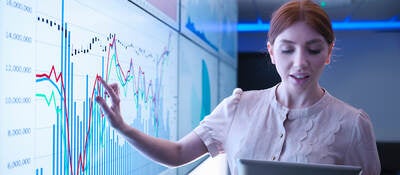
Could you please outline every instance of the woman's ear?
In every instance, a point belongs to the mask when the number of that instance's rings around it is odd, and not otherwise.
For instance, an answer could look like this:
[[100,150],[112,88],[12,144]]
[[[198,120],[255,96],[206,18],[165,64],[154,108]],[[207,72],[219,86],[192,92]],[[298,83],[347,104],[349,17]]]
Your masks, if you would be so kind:
[[269,41],[267,43],[267,47],[271,61],[272,64],[275,64],[274,55],[273,51],[273,47]]
[[326,65],[330,64],[332,53],[334,47],[334,43],[333,43],[329,45],[328,56],[325,62],[325,66]]

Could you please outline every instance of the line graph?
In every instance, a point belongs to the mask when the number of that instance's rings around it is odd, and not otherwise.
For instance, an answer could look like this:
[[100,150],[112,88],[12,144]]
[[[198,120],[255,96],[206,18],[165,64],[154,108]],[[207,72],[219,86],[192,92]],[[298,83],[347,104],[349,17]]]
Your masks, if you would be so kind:
[[[172,140],[176,140],[177,100],[177,33],[130,3],[114,3],[108,6],[106,1],[84,1],[62,0],[60,1],[37,2],[29,4],[32,10],[26,15],[29,20],[32,27],[26,28],[32,34],[25,36],[30,40],[8,39],[6,44],[22,45],[28,42],[33,50],[17,64],[7,60],[7,76],[14,77],[24,76],[29,77],[24,85],[15,90],[31,92],[27,95],[6,97],[10,111],[18,111],[32,121],[27,124],[16,121],[10,122],[1,120],[11,125],[6,129],[10,135],[5,138],[34,146],[20,148],[20,154],[1,152],[1,165],[0,172],[8,174],[69,174],[73,175],[84,174],[157,174],[166,170],[163,166],[155,164],[131,147],[108,123],[98,104],[92,99],[99,95],[104,96],[104,90],[98,82],[99,75],[107,81],[118,83],[122,89],[121,104],[125,121],[134,127],[150,135]],[[6,86],[6,91],[11,90],[12,86]],[[102,21],[95,25],[91,23],[97,21]],[[5,11],[13,14],[15,10]],[[12,148],[6,144],[4,148]],[[25,61],[27,65],[20,64]],[[16,158],[9,156],[14,154]]]

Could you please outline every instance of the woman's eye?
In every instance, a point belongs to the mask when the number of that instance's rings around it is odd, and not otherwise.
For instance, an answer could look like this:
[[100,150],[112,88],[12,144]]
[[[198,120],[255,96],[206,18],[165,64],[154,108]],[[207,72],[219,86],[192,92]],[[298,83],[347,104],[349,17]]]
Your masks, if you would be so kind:
[[289,49],[287,50],[281,50],[281,52],[285,54],[289,54],[293,52],[293,50]]
[[309,53],[315,55],[320,53],[322,51],[320,50],[311,50],[310,48]]

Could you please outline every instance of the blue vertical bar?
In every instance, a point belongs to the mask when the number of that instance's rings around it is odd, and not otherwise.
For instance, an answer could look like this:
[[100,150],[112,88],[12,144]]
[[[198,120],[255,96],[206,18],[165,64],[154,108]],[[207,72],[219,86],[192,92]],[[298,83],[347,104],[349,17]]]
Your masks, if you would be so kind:
[[[99,141],[104,138],[102,136],[103,130],[104,128],[101,127],[102,122],[103,118],[102,119],[101,114],[99,111],[99,117],[97,123],[97,131],[96,133],[98,138],[96,142],[97,142],[96,146],[97,150],[99,150],[101,149],[101,145],[103,143]],[[105,70],[104,66],[105,64],[104,60],[104,56],[102,56],[102,78],[104,78],[105,74],[104,70]],[[103,90],[104,89],[101,85],[99,91],[100,92],[99,96],[103,96],[104,93]],[[100,171],[99,166],[99,167],[96,169]],[[98,161],[100,162],[98,164],[102,163],[102,161]],[[102,157],[104,157],[103,155]]]
[[[105,154],[102,163],[103,161],[104,166],[103,164],[103,171],[106,175],[107,173],[105,168],[106,166],[106,162],[108,154],[109,147],[108,144],[108,139],[104,139],[104,150]],[[109,138],[108,132],[108,128],[105,134],[105,138]]]
[[[63,100],[63,88],[61,88],[61,92],[60,105],[61,112],[59,117],[57,113],[57,126],[56,131],[57,129],[56,140],[56,154],[55,152],[56,160],[56,170],[57,174],[61,174],[61,167],[59,170],[59,166],[61,163],[60,157],[61,149],[61,144],[60,129],[60,125],[61,123],[59,118],[63,116],[63,105],[64,107]],[[63,31],[62,29],[60,33],[61,41],[61,51],[60,55],[61,71],[63,78],[65,77],[64,72],[65,74],[63,67],[64,62],[63,55],[63,48],[64,50],[63,43],[64,38],[63,35]],[[61,26],[63,30],[64,18],[64,0],[61,0]],[[60,159],[60,163],[59,165],[59,161]]]
[[[91,145],[93,149],[92,148],[92,152],[91,156],[93,163],[92,161],[91,171],[94,175],[95,173],[95,166],[97,162],[95,161],[96,159],[94,158],[96,153],[97,153],[97,151],[95,147],[95,143],[97,139],[96,136],[96,117],[94,117],[93,120],[93,134]],[[93,116],[97,116],[97,110],[98,111],[96,107],[96,110],[93,111],[96,111],[95,115]]]
[[76,110],[75,108],[76,106],[74,101],[73,103],[70,108],[71,108],[72,112],[70,115],[71,119],[70,127],[70,147],[69,145],[70,154],[71,158],[72,170],[75,170],[76,166],[75,159],[76,159],[75,152],[75,142],[76,142],[74,138],[75,134],[74,125],[74,123],[76,119]]
[[63,114],[63,118],[60,119],[60,173],[58,174],[62,175],[65,170],[64,168],[65,168],[64,164],[63,164],[65,160],[66,157],[65,156],[63,147],[64,145],[63,146],[65,139],[65,129],[64,131],[65,125],[64,126],[65,120],[65,114]]
[[[102,128],[102,123],[103,117],[102,119],[101,114],[99,111],[99,119],[97,124],[98,130],[97,129],[98,138],[99,138],[97,142],[96,146],[98,150],[101,149],[101,144],[105,142],[103,141],[104,142],[99,142],[100,140],[104,138],[102,134],[100,134],[104,132],[104,128]],[[104,80],[105,77],[105,67],[104,56],[102,56],[102,68],[101,75]],[[104,92],[103,91],[104,88],[101,86],[99,90],[100,94],[97,95],[102,96],[103,96]],[[104,161],[100,161],[102,162],[99,162],[99,164],[102,163],[104,163]]]
[[115,174],[115,168],[114,164],[116,164],[113,162],[117,161],[115,159],[115,133],[113,129],[112,133],[113,137],[111,141],[112,147],[111,152],[112,150],[111,156],[112,156],[110,160],[108,160],[112,163],[110,164],[112,171],[112,173]]
[[[117,137],[114,137],[114,154],[113,158],[114,162],[113,160],[114,164],[113,163],[114,170],[114,174],[117,174],[118,170],[118,164],[119,166],[118,161],[119,163],[118,154],[118,141]],[[114,131],[115,133],[115,130]]]
[[[96,150],[97,153],[101,153],[100,151],[99,140],[100,142],[99,131],[99,124],[101,120],[100,112],[99,111],[99,116],[100,116],[97,121],[96,124],[97,122],[96,127],[97,125],[96,129],[97,127],[96,132],[96,140],[95,144]],[[97,162],[95,170],[96,170],[95,173],[95,174],[99,174],[99,169],[98,167],[100,166],[100,162],[98,158],[100,156],[97,154],[96,153],[97,159],[96,158]]]
[[123,147],[121,148],[122,147],[118,147],[118,155],[119,159],[118,160],[118,165],[117,163],[118,166],[117,171],[118,169],[118,174],[122,174],[122,169],[123,165],[122,167],[123,159],[121,152]]
[[[133,150],[129,149],[130,147],[129,148],[127,142],[125,146],[126,150],[127,148],[127,153],[128,151],[130,156],[131,155],[130,159],[129,160],[129,164],[126,165],[133,165],[134,163],[134,161],[132,160],[134,160],[132,156],[133,156]],[[129,167],[131,166],[129,166],[127,167],[128,171],[130,170]]]
[[39,175],[38,171],[40,170],[36,169],[36,175]]
[[120,154],[122,158],[121,165],[121,170],[122,170],[121,174],[124,174],[125,170],[125,164],[127,160],[126,158],[129,156],[125,154],[125,148],[124,143],[121,148],[121,154]]
[[76,124],[78,120],[78,118],[76,112],[76,108],[77,110],[76,106],[77,104],[75,101],[73,107],[74,107],[74,111],[73,124],[72,122],[73,126],[72,130],[73,134],[73,144],[71,143],[72,150],[74,150],[73,154],[71,155],[74,155],[73,164],[74,169],[77,169],[78,165],[77,163],[78,157],[77,151],[75,151],[77,147],[76,146],[76,134],[77,136],[76,128]]
[[105,160],[109,163],[107,164],[109,168],[108,167],[109,173],[107,174],[111,174],[112,172],[112,168],[110,168],[111,161],[109,160],[111,160],[112,150],[112,142],[111,138],[112,134],[111,129],[109,129],[109,137],[107,137],[109,146],[107,153],[108,152],[107,160]]
[[104,169],[105,165],[104,166],[105,162],[105,158],[107,154],[106,149],[107,151],[107,147],[106,140],[104,138],[108,137],[105,135],[107,134],[105,128],[103,128],[103,134],[100,136],[102,137],[101,140],[102,141],[101,146],[102,152],[103,154],[101,162],[102,162],[101,170],[103,174],[105,173]]
[[100,153],[98,145],[99,143],[99,129],[98,124],[101,119],[101,115],[100,108],[97,104],[97,115],[95,115],[99,117],[96,117],[96,121],[95,125],[96,130],[95,132],[96,136],[94,141],[95,141],[94,143],[95,151],[96,155],[95,153],[96,160],[95,158],[96,161],[95,174],[99,171],[97,171],[97,166],[99,165],[98,156],[99,158],[99,153]]
[[52,174],[55,174],[55,124],[53,124],[52,127]]
[[[71,61],[70,56],[70,31],[68,31],[68,38],[67,43],[68,47],[67,51],[68,62],[70,66],[69,67],[69,92],[70,96],[69,94],[70,100],[69,98],[70,104],[70,106],[73,106],[73,100],[74,102],[73,95],[73,73],[74,73],[73,69],[74,65]],[[70,109],[71,113],[72,113],[72,111],[74,110]],[[70,126],[72,126],[71,124]]]
[[64,133],[63,144],[63,155],[64,153],[63,166],[64,170],[63,172],[65,175],[68,171],[69,156],[68,149],[68,137],[67,137],[70,131],[68,130],[70,129],[68,125],[69,123],[70,116],[69,105],[69,96],[68,98],[69,92],[69,85],[68,81],[69,75],[68,69],[69,65],[69,61],[66,56],[67,48],[67,38],[66,34],[67,30],[67,24],[65,21],[64,25],[63,36],[64,40],[63,47],[64,69],[63,70],[64,74],[63,78],[64,78],[63,82],[64,82],[64,91],[65,97],[64,95],[65,107],[64,105],[65,114],[63,122],[63,129]]
[[[127,163],[125,163],[125,170],[126,168],[125,172],[128,172],[128,166],[126,165],[130,165],[133,164],[132,159],[132,157],[130,156],[127,158]],[[126,141],[124,145],[126,154],[128,155],[132,155],[131,151],[129,151],[127,146],[127,142]]]
[[113,142],[113,151],[112,162],[113,164],[111,165],[113,170],[113,174],[116,174],[117,166],[116,168],[117,161],[116,156],[117,158],[116,152],[116,148],[115,135],[112,142]]
[[[106,167],[106,163],[109,159],[108,160],[110,150],[110,146],[109,142],[110,144],[110,138],[109,140],[110,136],[110,127],[108,127],[107,129],[106,138],[108,139],[105,139],[106,145],[106,151],[105,151],[106,153],[104,161],[105,166],[103,167]],[[109,173],[110,172],[106,173],[109,174]]]
[[[101,114],[99,114],[98,128],[99,141],[104,138],[102,133],[104,133],[104,128],[102,126],[102,120],[104,120],[101,116]],[[105,76],[105,63],[104,56],[102,56],[102,78],[106,77]],[[101,85],[99,92],[101,93],[98,95],[103,96],[104,94],[104,89]],[[97,147],[99,149],[101,148],[101,144],[105,142],[104,141],[102,142],[98,142]]]
[[[115,136],[113,140],[114,144],[114,151],[113,158],[114,162],[113,160],[114,164],[113,166],[114,172],[114,174],[117,174],[118,168],[118,160],[119,162],[118,155],[118,140]],[[114,131],[115,133],[115,130]]]
[[60,156],[61,154],[60,161],[61,169],[64,174],[65,174],[65,164],[67,157],[65,150],[66,144],[66,112],[67,109],[65,107],[65,113],[62,119],[61,120],[61,128],[60,134],[61,132],[60,139]]
[[97,116],[93,118],[93,134],[92,149],[93,147],[92,158],[93,162],[92,165],[93,169],[92,167],[92,172],[95,173],[95,166],[96,164],[95,159],[96,161],[95,156],[97,152],[95,145],[95,143],[97,140],[97,128],[96,126],[98,114],[98,106],[96,105],[93,106],[97,109],[93,110],[95,111],[95,115],[93,116]]
[[82,122],[84,122],[86,106],[86,101],[84,101],[83,104],[82,109],[83,107],[83,116],[81,117],[81,121],[79,121],[79,129],[78,133],[79,139],[78,137],[79,142],[77,150],[79,150],[79,153],[81,156],[80,152],[81,153],[80,151],[82,146],[81,139],[82,141],[81,137],[82,139]]
[[115,172],[115,174],[120,174],[118,173],[119,171],[119,165],[120,167],[119,163],[120,161],[118,152],[119,152],[118,142],[116,141],[114,142],[115,148],[115,152],[116,154],[114,156],[115,162],[114,160],[115,164],[114,162]]
[[82,121],[80,121],[79,124],[79,137],[78,142],[79,140],[79,145],[77,150],[79,153],[79,154],[81,157],[82,159],[82,153],[81,155],[82,151],[82,124],[83,126]]
[[[99,147],[98,145],[99,149],[103,150],[101,151],[102,153],[102,157],[103,158],[105,154],[104,155],[105,151],[104,153],[105,144],[103,143],[105,143],[103,139],[104,139],[105,130],[102,126],[104,125],[102,125],[103,121],[102,120],[99,124],[100,129],[99,138],[100,138],[99,141]],[[99,162],[103,163],[103,159],[102,158],[101,161]],[[100,172],[101,171],[101,167],[104,167],[102,166],[100,167],[99,168]]]
[[129,159],[129,157],[126,150],[126,146],[125,145],[126,141],[125,140],[123,145],[122,149],[123,147],[123,151],[122,155],[124,155],[124,159],[123,163],[124,161],[122,169],[125,170],[122,172],[126,173],[127,172],[126,167],[126,165],[129,160],[128,157]]
[[108,154],[106,161],[107,162],[108,174],[112,174],[113,170],[111,165],[112,163],[112,152],[113,146],[112,142],[113,143],[111,139],[112,138],[111,134],[112,135],[111,129],[110,131],[110,135],[108,138],[107,136],[109,147],[107,150]]
[[119,155],[119,150],[118,141],[118,137],[116,138],[115,147],[115,151],[116,153],[114,157],[115,157],[116,161],[115,160],[116,164],[115,162],[116,165],[114,165],[116,170],[115,174],[120,174],[118,173],[119,171],[119,165],[120,167],[119,162],[120,162]]
[[125,165],[125,172],[128,172],[128,166],[127,165],[132,163],[131,160],[130,154],[131,155],[129,151],[129,154],[128,154],[128,150],[126,144],[127,143],[125,140],[124,147],[125,151],[125,155],[128,155],[130,156],[128,157],[127,158]]
[[[66,129],[65,139],[66,137],[65,143],[66,161],[65,165],[67,169],[69,168],[69,164],[73,164],[72,160],[70,159],[72,155],[71,155],[73,150],[69,147],[71,143],[70,142],[71,137],[70,135],[72,128],[71,129],[72,108],[71,110],[72,104],[72,98],[70,98],[71,92],[71,77],[73,76],[70,69],[71,64],[70,57],[66,54],[68,54],[68,38],[69,40],[68,31],[68,25],[69,24],[65,23],[64,37],[66,38],[64,41],[64,48],[65,46],[64,53],[64,57],[67,61],[66,62],[66,76],[67,82],[65,86],[67,87],[67,93],[66,97],[67,102],[65,103],[67,104],[65,107],[68,113],[67,114],[68,118],[66,118],[66,123],[65,125]],[[69,172],[67,171],[63,171],[67,173]],[[69,173],[73,173],[73,171]]]
[[[76,124],[76,132],[75,130],[76,134],[76,144],[75,142],[76,147],[75,149],[76,153],[75,153],[77,157],[77,161],[79,158],[79,147],[80,149],[79,145],[80,141],[79,143],[80,131],[80,127],[79,129],[80,124],[79,126],[80,120],[81,120],[79,116],[77,116],[77,120],[75,126]],[[79,165],[76,166],[79,167]]]
[[129,172],[129,167],[131,167],[127,165],[133,165],[132,159],[132,155],[133,155],[130,150],[129,151],[126,141],[124,145],[125,149],[126,156],[127,154],[128,156],[126,158],[125,168],[125,172]]
[[108,155],[108,148],[109,150],[108,143],[108,139],[104,139],[107,138],[109,138],[108,133],[108,127],[104,134],[103,140],[103,144],[104,154],[103,161],[102,161],[104,165],[103,168],[103,172],[106,173],[105,169],[106,165],[106,159]]
[[104,77],[104,56],[102,56],[102,72],[101,75],[103,79]]
[[[90,165],[90,170],[89,170],[93,175],[94,169],[95,160],[94,157],[95,151],[94,147],[95,135],[95,124],[94,126],[95,118],[97,117],[92,117],[92,131],[90,145],[91,149],[90,154],[90,156],[89,156],[91,160],[92,161]],[[93,116],[96,116],[95,109],[95,105],[93,102]],[[88,174],[90,174],[89,172]]]
[[84,147],[83,149],[84,145],[85,129],[85,125],[87,121],[86,119],[88,110],[88,105],[91,103],[88,100],[88,75],[86,75],[86,82],[85,89],[86,95],[83,107],[83,113],[82,122],[80,124],[80,139],[79,137],[80,142],[79,151],[82,162],[83,164],[84,160],[84,152],[83,154]]
[[114,157],[115,153],[114,151],[115,145],[114,138],[115,140],[114,131],[112,131],[112,139],[110,139],[111,148],[110,153],[110,158],[107,160],[110,161],[109,168],[111,169],[111,173],[114,174],[115,168],[113,165],[114,161]]
[[90,110],[90,106],[92,103],[89,98],[89,77],[87,73],[86,78],[86,103],[85,118],[85,122],[83,123],[84,129],[83,136],[83,150],[87,152],[82,153],[82,155],[85,155],[88,151],[88,149],[86,141],[90,140],[88,139],[89,135],[87,127],[89,122],[89,115],[91,111]]
[[[69,123],[69,127],[71,132],[70,137],[71,141],[70,146],[71,156],[73,156],[75,151],[75,149],[73,149],[72,137],[72,133],[75,133],[73,129],[74,122],[76,121],[76,103],[74,100],[73,96],[73,92],[74,70],[74,65],[71,61],[70,63],[71,67],[70,68],[70,77],[69,75],[70,81],[69,85],[70,97],[69,101],[71,107],[70,107],[71,115],[72,113],[74,114],[69,117],[72,118],[68,121],[72,121]],[[72,163],[73,170],[76,170],[77,166],[78,166],[76,162],[77,158],[77,157],[74,156],[71,163]],[[68,60],[70,60],[70,32],[68,32]],[[75,139],[74,142],[76,142]]]
[[82,162],[81,160],[82,164],[82,168],[83,166],[84,157],[85,137],[85,122],[88,122],[84,120],[82,123],[81,128],[81,138],[80,136],[81,141],[80,146],[81,144],[80,149],[80,155]]
[[90,174],[90,162],[91,164],[90,153],[91,150],[90,145],[91,135],[88,129],[85,130],[85,136],[86,134],[84,141],[85,139],[84,146],[85,150],[83,154],[85,158],[85,173]]
[[43,175],[43,168],[40,168],[40,175]]
[[[66,55],[67,51],[67,36],[65,35],[67,31],[67,24],[65,21],[64,26],[64,30],[62,31],[63,35],[63,48],[63,53],[64,63],[63,74],[64,81],[63,79],[64,84],[64,88],[66,92],[64,93],[66,94],[65,97],[66,99],[64,100],[70,100],[67,98],[69,94],[69,82],[68,84],[69,76],[69,70],[68,72],[69,66],[69,61]],[[70,112],[67,107],[68,107],[69,104],[68,101],[66,103],[65,109],[67,110],[65,112],[69,114]]]
[[118,155],[118,159],[119,161],[118,166],[117,170],[118,168],[118,174],[122,174],[123,170],[122,167],[123,169],[124,157],[125,156],[122,156],[123,146],[122,148],[119,144],[118,146],[118,153],[119,151]]
[[83,152],[84,148],[83,150],[84,144],[84,137],[85,133],[84,135],[85,132],[84,127],[85,121],[83,121],[82,123],[81,121],[80,136],[80,143],[79,154],[81,158],[82,162],[81,160],[82,163],[81,168],[83,167]]
[[116,163],[117,161],[116,166],[116,174],[120,174],[121,160],[122,157],[120,157],[120,148],[118,144],[118,139],[117,137],[116,148],[116,153],[117,151],[116,158],[117,159]]
[[[60,143],[60,117],[61,117],[60,115],[59,117],[57,113],[57,126],[56,131],[57,131],[56,138],[56,155],[55,153],[56,159],[56,171],[58,174],[59,170],[59,161],[60,157],[59,155],[60,151],[59,149],[60,145],[59,147]],[[61,114],[62,115],[62,111],[61,113],[58,113]]]
[[86,109],[84,112],[85,113],[84,118],[86,118],[88,114],[88,110],[86,110],[90,107],[87,107],[90,105],[88,91],[88,78],[89,80],[88,75],[86,75],[86,87],[85,85],[86,89],[86,95],[85,99],[86,103],[85,109]]
[[[62,126],[61,124],[62,128],[62,135],[63,137],[61,139],[61,146],[62,160],[61,158],[62,164],[61,163],[62,167],[62,173],[65,174],[68,169],[67,170],[66,163],[68,162],[68,158],[66,152],[66,140],[67,142],[66,135],[66,131],[67,133],[66,126],[66,112],[65,115],[62,121]],[[65,111],[67,110],[66,108]]]
[[128,156],[125,156],[124,167],[123,168],[125,173],[128,172],[127,168],[127,164],[131,163],[130,162],[130,154],[128,152],[126,144],[126,140],[124,143],[124,155],[126,155]]
[[[96,136],[96,140],[95,145],[96,149],[96,153],[101,153],[99,143],[100,143],[99,140],[100,142],[99,131],[99,122],[101,119],[99,118],[96,123],[97,123]],[[98,158],[101,156],[98,154],[96,154],[96,159],[97,161],[95,171],[96,169],[95,174],[99,174],[99,169],[98,167],[100,166],[100,162],[101,162]]]

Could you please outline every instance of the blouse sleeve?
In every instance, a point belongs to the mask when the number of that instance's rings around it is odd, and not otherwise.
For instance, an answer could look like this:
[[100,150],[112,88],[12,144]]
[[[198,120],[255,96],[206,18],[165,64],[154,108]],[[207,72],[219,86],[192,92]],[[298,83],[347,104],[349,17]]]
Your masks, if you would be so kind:
[[348,164],[352,165],[361,166],[362,168],[362,175],[379,175],[381,170],[379,158],[377,150],[376,141],[373,131],[372,125],[368,116],[365,112],[361,111],[359,116],[355,120],[353,128],[352,135],[353,140],[347,151],[346,156],[346,160]]
[[238,104],[240,100],[240,97],[243,91],[237,87],[231,96],[227,97],[207,116],[206,116],[194,130],[194,131],[200,138],[206,146],[211,156],[214,157],[219,154],[224,152],[224,147],[225,141],[233,119]]

